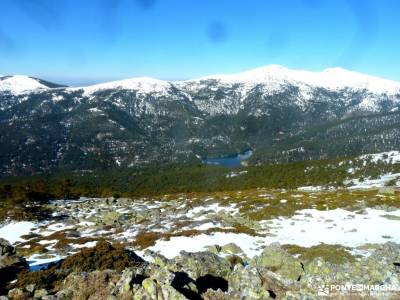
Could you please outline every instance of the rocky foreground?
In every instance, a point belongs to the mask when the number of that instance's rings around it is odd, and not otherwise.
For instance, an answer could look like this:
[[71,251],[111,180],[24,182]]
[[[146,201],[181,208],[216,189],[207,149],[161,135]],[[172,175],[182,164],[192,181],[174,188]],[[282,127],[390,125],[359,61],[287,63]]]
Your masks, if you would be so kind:
[[[310,299],[321,299],[322,297],[346,299],[400,299],[400,245],[390,242],[379,246],[367,257],[359,257],[355,261],[338,264],[331,263],[321,258],[315,258],[311,260],[301,260],[289,254],[278,244],[267,245],[260,254],[251,259],[241,256],[242,250],[233,243],[223,247],[213,246],[207,251],[192,253],[183,251],[176,257],[169,259],[150,250],[146,250],[142,258],[120,244],[112,245],[105,241],[99,241],[95,247],[82,249],[77,253],[49,266],[46,270],[29,272],[27,262],[17,255],[14,248],[4,240],[0,240],[0,264],[1,300],[12,299],[142,299]],[[350,287],[354,285],[352,290],[338,290],[338,285]],[[360,285],[370,286],[372,290],[360,290]],[[375,290],[388,287],[389,291]]]
[[10,215],[0,225],[0,300],[14,299],[248,299],[320,299],[324,297],[334,299],[400,299],[400,234],[398,228],[400,220],[400,192],[385,188],[377,190],[341,190],[329,191],[275,190],[260,189],[229,192],[166,195],[155,198],[84,198],[72,200],[53,200],[45,207],[46,213],[44,218],[17,220]]
[[369,191],[356,191],[308,192],[258,189],[244,191],[215,193],[168,195],[152,199],[104,198],[82,198],[78,200],[54,200],[45,210],[52,213],[46,219],[18,221],[11,217],[0,225],[0,238],[6,239],[16,247],[16,251],[29,262],[30,267],[36,267],[74,254],[81,249],[95,246],[98,241],[104,239],[112,243],[120,243],[138,254],[147,249],[159,252],[168,258],[179,255],[180,251],[195,252],[206,250],[208,246],[235,243],[243,250],[242,256],[253,257],[260,254],[265,247],[278,241],[289,253],[315,257],[329,251],[330,261],[340,262],[345,258],[360,254],[369,255],[371,246],[388,242],[400,243],[400,232],[397,228],[400,224],[400,193],[385,193],[379,190]]

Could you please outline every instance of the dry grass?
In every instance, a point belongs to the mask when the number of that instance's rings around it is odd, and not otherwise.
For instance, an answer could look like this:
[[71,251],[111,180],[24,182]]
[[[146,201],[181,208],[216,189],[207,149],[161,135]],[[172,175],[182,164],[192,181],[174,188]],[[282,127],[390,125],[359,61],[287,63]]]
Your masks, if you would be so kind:
[[287,250],[290,254],[295,255],[299,255],[300,260],[305,261],[311,261],[316,258],[321,258],[328,262],[335,264],[342,264],[348,262],[352,262],[356,261],[356,257],[350,253],[348,248],[338,245],[334,245],[320,244],[315,246],[309,247],[303,247],[295,245],[283,245],[282,247]]
[[210,234],[218,232],[227,233],[243,233],[255,236],[258,234],[254,230],[246,226],[240,224],[236,224],[233,228],[212,228],[205,230],[200,230],[194,229],[184,230],[176,232],[139,232],[133,244],[136,247],[140,249],[145,249],[151,246],[155,245],[156,241],[161,239],[168,240],[173,237],[192,237],[197,235],[206,234]]

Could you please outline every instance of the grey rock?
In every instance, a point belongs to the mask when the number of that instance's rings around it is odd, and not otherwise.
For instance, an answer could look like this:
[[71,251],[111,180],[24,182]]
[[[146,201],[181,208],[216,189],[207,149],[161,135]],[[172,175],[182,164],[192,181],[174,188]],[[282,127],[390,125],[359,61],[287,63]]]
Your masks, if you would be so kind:
[[238,254],[243,253],[243,251],[240,247],[233,243],[230,243],[223,246],[222,247],[221,252],[223,252],[233,254]]
[[68,300],[73,298],[74,292],[72,289],[63,289],[65,290],[61,290],[56,294],[57,300]]
[[9,289],[8,296],[11,300],[21,300],[30,298],[30,297],[29,293],[26,292],[19,288],[15,288],[10,290]]
[[256,267],[260,271],[270,271],[279,274],[284,279],[288,279],[292,281],[299,281],[304,274],[303,266],[302,263],[291,255],[281,248],[279,244],[275,243],[264,248],[263,252],[259,256],[255,258],[252,262]]
[[175,267],[175,271],[182,271],[187,273],[191,278],[196,279],[202,276],[208,275],[212,275],[217,277],[221,277],[227,279],[231,271],[231,265],[226,259],[222,258],[215,254],[208,252],[202,252],[190,253],[182,251],[179,256],[175,257],[173,261]]
[[37,289],[39,290],[35,290],[34,294],[34,298],[39,299],[43,299],[43,298],[48,296],[48,294],[47,290],[43,289]]
[[47,295],[45,296],[44,297],[43,295],[42,300],[58,300],[58,298],[56,296],[52,295]]
[[15,254],[15,250],[13,246],[6,240],[2,238],[0,238],[0,256],[7,255],[11,255]]
[[233,271],[229,276],[228,280],[229,286],[229,294],[235,299],[251,299],[255,300],[268,299],[269,295],[268,291],[263,287],[263,283],[261,278],[255,268],[244,267],[241,265],[236,265]]
[[25,290],[29,292],[29,293],[33,293],[35,290],[36,285],[34,284],[30,284],[26,286],[25,285]]
[[15,279],[18,273],[24,270],[27,270],[29,266],[28,265],[25,259],[21,257],[16,254],[15,249],[8,241],[4,239],[0,239],[0,251],[3,255],[0,255],[0,288],[4,287],[5,284]]
[[113,290],[112,294],[114,295],[125,294],[131,292],[134,284],[141,284],[141,280],[142,280],[147,277],[149,277],[149,272],[146,264],[140,264],[139,266],[132,268],[128,268],[124,270],[119,280],[116,284]]
[[171,286],[157,283],[157,281],[153,279],[149,278],[147,278],[142,282],[142,286],[143,288],[151,299],[163,299],[167,300],[168,299],[185,300],[186,298]]

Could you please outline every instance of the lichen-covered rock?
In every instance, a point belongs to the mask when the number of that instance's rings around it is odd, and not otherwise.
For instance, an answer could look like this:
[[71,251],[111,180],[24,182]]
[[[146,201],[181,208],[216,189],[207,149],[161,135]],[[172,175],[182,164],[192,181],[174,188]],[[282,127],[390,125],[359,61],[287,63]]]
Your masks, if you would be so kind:
[[13,246],[6,240],[2,238],[0,238],[0,256],[6,255],[6,254],[10,255],[15,254],[15,250]]
[[243,255],[244,255],[244,252],[240,247],[233,243],[228,243],[230,244],[223,245],[220,252],[228,254]]
[[303,264],[298,260],[281,248],[279,244],[275,243],[266,247],[261,254],[257,257],[255,257],[251,263],[257,267],[258,271],[267,270],[280,275],[282,278],[287,279],[294,281],[299,281],[304,274]]
[[35,290],[34,293],[34,298],[39,299],[41,299],[47,296],[48,296],[48,291],[44,289],[37,289],[39,290]]
[[221,252],[222,248],[221,246],[217,245],[213,245],[205,247],[206,250],[214,254],[219,254]]
[[167,268],[162,268],[157,265],[151,264],[150,263],[148,270],[148,276],[157,281],[158,283],[167,285],[171,285],[176,275]]
[[215,290],[209,289],[204,293],[202,295],[203,299],[206,300],[232,300],[232,298],[228,297],[224,292],[220,290]]
[[104,213],[103,220],[104,224],[109,225],[113,225],[121,221],[121,214],[115,211],[111,211],[105,214]]
[[144,280],[143,279],[142,286],[149,296],[155,299],[159,298],[158,297],[157,284],[153,279],[149,278],[148,278]]
[[138,264],[138,266],[128,268],[123,271],[121,276],[117,283],[116,283],[114,288],[112,292],[113,295],[122,295],[131,294],[134,285],[141,285],[144,279],[149,277],[149,270],[147,264]]
[[57,300],[71,300],[74,295],[74,291],[71,289],[65,289],[58,291],[56,295]]
[[36,286],[35,284],[30,284],[26,286],[25,289],[26,291],[32,294],[33,293],[34,293]]
[[45,295],[47,296],[43,296],[42,299],[43,300],[60,300],[56,297],[58,296],[52,295]]
[[136,275],[135,269],[125,269],[122,274],[120,280],[116,283],[115,287],[112,292],[113,295],[124,294],[126,294],[130,292],[132,288],[133,281]]
[[12,300],[26,300],[31,298],[29,292],[23,291],[22,289],[18,288],[13,288],[15,289],[11,289],[8,293],[8,297]]
[[162,268],[172,268],[173,266],[173,262],[162,255],[153,251],[147,249],[144,253],[145,257],[151,261],[153,263],[161,267]]
[[25,259],[21,257],[16,254],[15,249],[7,240],[0,238],[0,254],[1,252],[0,259],[0,292],[1,294],[7,283],[15,279],[18,273],[29,268],[29,267]]
[[[290,291],[287,291],[285,295],[281,298],[279,299],[286,300],[320,300],[321,298],[321,296],[317,295],[317,294],[305,291],[298,291],[294,292]],[[350,299],[360,299],[362,298],[357,298],[354,297]],[[339,298],[339,299],[343,299],[342,298]],[[343,298],[344,299],[346,299],[347,298]]]
[[231,265],[226,259],[222,258],[215,254],[208,252],[204,252],[190,253],[183,251],[179,255],[173,259],[175,270],[173,271],[181,271],[187,273],[190,277],[195,279],[207,275],[212,275],[216,277],[221,277],[227,279],[231,271]]
[[[387,243],[378,247],[373,251],[369,257],[360,257],[356,262],[349,262],[339,265],[327,262],[320,258],[315,259],[311,262],[305,265],[305,274],[302,281],[310,287],[326,286],[333,285],[355,285],[359,284],[366,285],[383,285],[395,287],[400,290],[400,273],[396,266],[395,262],[399,257],[400,253],[399,249],[399,245],[391,243]],[[382,293],[378,291],[373,291],[370,296],[377,299],[396,299],[396,295],[389,293]],[[367,297],[368,291],[358,292],[358,297]],[[346,295],[346,292],[341,292],[342,295]],[[335,292],[339,297],[339,292]]]
[[270,295],[268,291],[263,287],[263,283],[262,279],[255,268],[245,267],[241,265],[237,265],[229,276],[228,280],[229,286],[229,294],[232,298],[237,299],[250,299],[255,300],[268,299]]
[[171,286],[162,284],[160,284],[155,280],[151,278],[146,278],[148,279],[143,280],[142,285],[143,288],[149,297],[152,299],[169,300],[167,299],[185,300],[186,298]]

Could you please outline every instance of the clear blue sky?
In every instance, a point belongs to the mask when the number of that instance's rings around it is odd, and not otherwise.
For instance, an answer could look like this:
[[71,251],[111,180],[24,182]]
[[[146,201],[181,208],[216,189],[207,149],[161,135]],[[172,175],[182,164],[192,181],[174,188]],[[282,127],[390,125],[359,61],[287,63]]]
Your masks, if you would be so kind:
[[231,73],[271,64],[280,64],[290,68],[317,70],[338,66],[400,81],[400,1],[391,0],[182,0],[0,0],[0,74],[26,74],[73,85],[139,76],[150,76],[162,79],[184,79],[217,73]]

